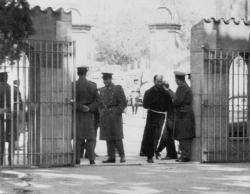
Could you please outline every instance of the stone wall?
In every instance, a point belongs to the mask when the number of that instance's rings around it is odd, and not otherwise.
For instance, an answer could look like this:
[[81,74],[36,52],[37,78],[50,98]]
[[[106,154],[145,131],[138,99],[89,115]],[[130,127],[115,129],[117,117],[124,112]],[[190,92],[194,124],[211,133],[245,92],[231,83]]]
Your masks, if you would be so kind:
[[[238,141],[237,148],[233,148],[236,144],[228,138],[228,111],[225,105],[228,100],[228,72],[231,64],[230,60],[234,57],[230,53],[226,56],[222,54],[218,56],[219,53],[223,53],[222,50],[227,51],[234,51],[238,52],[243,51],[249,51],[250,45],[250,24],[243,21],[237,21],[234,19],[227,20],[221,19],[217,20],[212,18],[208,20],[203,20],[193,27],[191,31],[191,83],[194,96],[194,104],[193,106],[195,115],[196,127],[196,137],[193,142],[192,149],[192,159],[196,161],[226,161],[230,159],[234,159],[234,155],[245,153],[249,150],[249,146],[242,146],[245,140],[243,141]],[[215,49],[213,54],[208,52]],[[250,81],[248,75],[248,84]],[[211,58],[207,60],[204,58]],[[249,109],[248,111],[248,118],[249,116]],[[230,149],[234,150],[232,153]]]

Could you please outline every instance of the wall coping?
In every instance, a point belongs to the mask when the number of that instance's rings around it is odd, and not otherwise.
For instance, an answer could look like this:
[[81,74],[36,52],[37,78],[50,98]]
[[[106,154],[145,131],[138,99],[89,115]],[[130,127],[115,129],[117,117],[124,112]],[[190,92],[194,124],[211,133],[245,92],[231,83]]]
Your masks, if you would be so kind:
[[154,24],[150,24],[148,25],[150,30],[155,29],[163,30],[166,29],[175,30],[179,30],[181,29],[181,25],[180,24],[170,23],[156,23]]
[[206,23],[212,23],[210,22],[218,24],[220,23],[229,24],[233,24],[238,25],[242,23],[245,25],[249,26],[250,25],[250,21],[246,21],[245,19],[241,19],[239,20],[235,18],[226,19],[224,18],[216,18],[213,17],[209,18],[205,18],[202,20]]
[[72,14],[71,13],[71,11],[66,11],[62,8],[54,9],[52,7],[48,7],[45,9],[41,9],[41,7],[37,5],[38,6],[36,6],[32,8],[31,7],[31,12],[36,11],[38,11],[42,13],[47,14],[49,12],[55,13],[58,14],[62,13],[68,15]]

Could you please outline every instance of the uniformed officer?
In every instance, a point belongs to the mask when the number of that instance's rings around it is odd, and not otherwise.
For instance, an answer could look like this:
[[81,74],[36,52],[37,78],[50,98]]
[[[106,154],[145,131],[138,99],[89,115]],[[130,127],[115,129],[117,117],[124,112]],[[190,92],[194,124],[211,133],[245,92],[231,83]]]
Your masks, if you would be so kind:
[[103,163],[115,163],[115,148],[117,149],[120,157],[120,163],[125,162],[125,154],[123,144],[123,127],[122,114],[127,105],[127,103],[123,88],[119,85],[114,85],[112,82],[112,73],[101,73],[103,74],[102,78],[105,86],[100,89],[101,106],[100,107],[100,140],[106,140],[107,145],[108,159],[103,161]]
[[[96,84],[86,79],[86,75],[89,67],[83,66],[77,68],[77,73],[79,78],[76,82],[76,109],[77,107],[76,114],[76,164],[80,164],[80,160],[82,152],[82,148],[85,146],[88,154],[88,158],[91,164],[95,164],[95,156],[94,152],[95,148],[96,133],[95,118],[95,113],[99,106],[100,100]],[[86,139],[86,145],[84,144]]]
[[195,131],[194,114],[192,109],[192,105],[193,97],[192,92],[190,88],[187,84],[185,80],[185,73],[179,71],[175,71],[174,73],[175,75],[175,79],[178,86],[178,87],[175,94],[174,101],[173,101],[175,109],[174,118],[174,138],[179,141],[179,144],[180,156],[176,161],[182,162],[186,162],[190,161],[191,153],[191,146],[192,140],[195,136]]

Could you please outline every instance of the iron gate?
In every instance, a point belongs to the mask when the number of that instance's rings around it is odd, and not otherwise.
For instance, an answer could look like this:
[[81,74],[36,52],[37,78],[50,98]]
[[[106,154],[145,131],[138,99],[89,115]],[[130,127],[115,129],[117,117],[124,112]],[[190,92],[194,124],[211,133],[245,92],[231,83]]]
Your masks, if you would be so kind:
[[250,51],[243,51],[237,50],[237,51],[217,49],[204,49],[204,67],[201,99],[202,105],[201,109],[202,121],[202,162],[235,162],[250,161],[250,128],[249,96],[250,86],[249,81],[250,77],[248,72],[249,70],[249,57]]
[[8,80],[1,80],[0,85],[0,103],[2,110],[0,117],[1,126],[0,167],[12,166],[17,167],[23,166],[27,167],[36,166],[51,166],[72,165],[74,161],[74,125],[75,112],[74,105],[74,92],[72,83],[75,81],[74,72],[74,43],[62,41],[47,41],[29,40],[24,43],[24,51],[21,55],[20,59],[11,64],[6,60],[0,67],[1,72],[6,72],[8,76]]

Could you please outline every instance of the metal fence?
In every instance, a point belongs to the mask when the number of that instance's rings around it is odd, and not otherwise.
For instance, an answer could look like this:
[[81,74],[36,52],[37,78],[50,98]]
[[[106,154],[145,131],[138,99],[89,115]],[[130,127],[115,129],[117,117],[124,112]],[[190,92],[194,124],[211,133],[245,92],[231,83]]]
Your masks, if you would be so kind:
[[202,105],[201,109],[202,119],[202,162],[241,162],[250,160],[250,127],[249,123],[250,119],[249,106],[249,92],[250,86],[249,81],[250,77],[248,73],[249,69],[249,61],[250,51],[233,51],[217,49],[210,50],[204,49],[204,65],[202,95]]
[[74,43],[62,41],[45,41],[29,40],[24,43],[24,50],[19,59],[12,64],[7,60],[0,65],[0,70],[7,73],[8,78],[0,80],[0,107],[2,111],[0,115],[1,128],[0,139],[0,167],[6,167],[10,166],[14,167],[49,166],[71,165],[74,161],[74,120],[75,116],[74,107],[74,91],[72,90],[74,81]]

